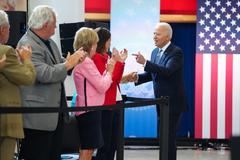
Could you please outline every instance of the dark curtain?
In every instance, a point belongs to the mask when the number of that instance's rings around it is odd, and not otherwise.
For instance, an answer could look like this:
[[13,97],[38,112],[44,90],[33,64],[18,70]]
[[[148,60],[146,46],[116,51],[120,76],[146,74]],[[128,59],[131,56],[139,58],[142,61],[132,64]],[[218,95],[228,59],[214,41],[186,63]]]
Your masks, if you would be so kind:
[[171,25],[173,29],[173,35],[172,42],[178,46],[183,49],[184,55],[184,77],[185,89],[187,98],[188,106],[188,112],[185,112],[180,123],[179,130],[177,134],[178,137],[189,137],[187,136],[193,137],[194,135],[194,103],[195,83],[194,85],[195,79],[195,55],[196,35],[196,24],[194,23],[172,23]]

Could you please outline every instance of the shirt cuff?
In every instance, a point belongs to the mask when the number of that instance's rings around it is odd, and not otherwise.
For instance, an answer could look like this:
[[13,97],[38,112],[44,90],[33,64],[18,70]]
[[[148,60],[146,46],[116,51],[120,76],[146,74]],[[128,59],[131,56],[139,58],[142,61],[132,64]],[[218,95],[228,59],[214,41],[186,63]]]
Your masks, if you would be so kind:
[[138,83],[139,77],[139,75],[137,73],[137,78],[135,82],[134,80],[134,83]]
[[147,59],[143,65],[144,68],[146,65],[147,61]]

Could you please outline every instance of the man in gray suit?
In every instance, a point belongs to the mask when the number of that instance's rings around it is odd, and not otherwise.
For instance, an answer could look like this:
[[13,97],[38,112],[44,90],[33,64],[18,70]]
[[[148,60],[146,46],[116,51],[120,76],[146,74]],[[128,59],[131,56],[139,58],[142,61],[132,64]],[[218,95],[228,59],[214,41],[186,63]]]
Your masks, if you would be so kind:
[[[55,34],[56,22],[56,12],[49,6],[42,5],[35,8],[28,22],[29,28],[19,42],[19,45],[29,44],[32,48],[32,61],[36,69],[37,75],[36,81],[34,85],[30,87],[22,87],[21,89],[23,105],[25,107],[67,107],[65,92],[63,83],[67,75],[67,71],[73,68],[77,64],[84,60],[85,56],[84,50],[80,49],[65,59],[62,57],[56,44],[50,37]],[[20,157],[26,160],[56,160],[60,159],[62,134],[63,130],[63,114],[53,113],[42,114],[24,114],[24,129],[25,137],[22,142],[21,146]]]

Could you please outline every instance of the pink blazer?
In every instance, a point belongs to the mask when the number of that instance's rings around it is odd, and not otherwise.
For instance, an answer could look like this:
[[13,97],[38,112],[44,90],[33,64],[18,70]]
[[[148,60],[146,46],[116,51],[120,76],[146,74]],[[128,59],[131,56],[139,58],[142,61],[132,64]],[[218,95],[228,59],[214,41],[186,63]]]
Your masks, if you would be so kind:
[[[85,107],[84,85],[84,78],[86,78],[86,82],[87,102],[87,106],[91,106],[102,105],[104,104],[105,94],[112,82],[112,77],[108,74],[104,73],[103,75],[100,74],[96,66],[93,61],[93,60],[88,57],[86,57],[84,61],[80,64],[76,65],[73,71],[73,76],[77,93],[76,104],[77,107]],[[76,115],[79,115],[86,112],[84,111],[82,112],[76,112]]]

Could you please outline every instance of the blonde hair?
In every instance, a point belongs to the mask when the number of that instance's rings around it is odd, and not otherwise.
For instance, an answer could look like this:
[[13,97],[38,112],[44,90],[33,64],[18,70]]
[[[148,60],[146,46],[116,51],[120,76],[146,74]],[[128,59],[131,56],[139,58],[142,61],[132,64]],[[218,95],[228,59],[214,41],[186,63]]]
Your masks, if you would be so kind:
[[98,40],[98,36],[97,34],[93,29],[85,27],[80,28],[77,32],[76,32],[73,45],[75,51],[82,47],[83,47],[83,50],[89,53],[90,53],[91,49],[93,44],[97,43],[99,39]]

